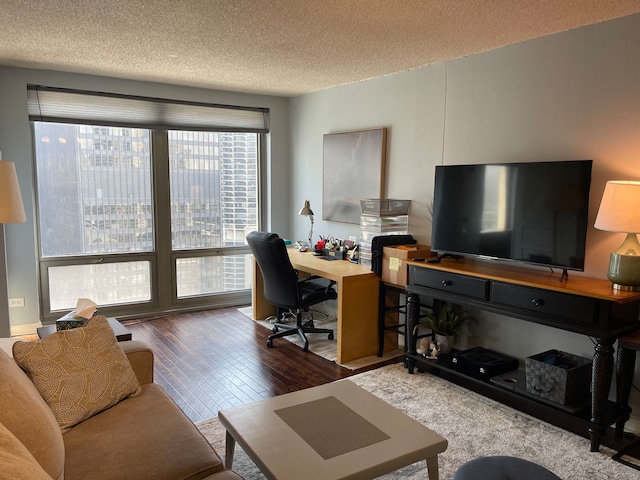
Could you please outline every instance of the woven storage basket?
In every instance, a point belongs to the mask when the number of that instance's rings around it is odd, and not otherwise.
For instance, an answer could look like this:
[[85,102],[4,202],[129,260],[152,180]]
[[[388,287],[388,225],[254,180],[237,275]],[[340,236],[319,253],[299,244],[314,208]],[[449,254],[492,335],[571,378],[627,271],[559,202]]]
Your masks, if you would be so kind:
[[555,350],[549,350],[542,353],[525,358],[526,387],[527,392],[563,405],[569,405],[583,400],[589,396],[591,383],[591,360],[586,358]]

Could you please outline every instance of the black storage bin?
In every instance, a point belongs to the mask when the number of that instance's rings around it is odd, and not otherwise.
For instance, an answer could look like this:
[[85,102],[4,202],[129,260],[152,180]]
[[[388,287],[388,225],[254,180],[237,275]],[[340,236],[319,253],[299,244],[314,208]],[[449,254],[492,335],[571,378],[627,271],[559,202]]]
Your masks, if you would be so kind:
[[454,352],[451,357],[451,363],[453,368],[458,371],[467,375],[489,382],[491,377],[513,370],[518,369],[518,359],[480,347],[475,347],[470,349],[462,351]]
[[550,350],[525,358],[526,387],[528,393],[564,405],[571,404],[582,401],[590,395],[592,361],[589,359],[557,350]]

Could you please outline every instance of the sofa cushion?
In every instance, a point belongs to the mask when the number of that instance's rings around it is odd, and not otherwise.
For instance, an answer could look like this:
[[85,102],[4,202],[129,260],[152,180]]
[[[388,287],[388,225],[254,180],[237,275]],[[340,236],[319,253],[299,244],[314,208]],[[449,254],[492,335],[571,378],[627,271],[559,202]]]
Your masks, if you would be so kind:
[[140,392],[140,385],[126,356],[117,343],[114,333],[104,316],[96,316],[89,320],[83,327],[56,332],[38,341],[32,342],[16,342],[13,346],[13,358],[27,374],[51,409],[63,433],[72,426],[116,404],[123,399]]
[[66,449],[65,480],[104,480],[128,478],[137,479],[147,478],[156,480],[171,479],[201,479],[224,469],[220,458],[195,426],[157,384],[143,385],[141,395],[126,399],[115,406],[69,429],[63,436]]
[[53,479],[63,479],[65,453],[61,431],[53,414],[33,384],[12,358],[3,351],[0,352],[0,421],[29,451],[37,461]]
[[3,478],[15,480],[51,480],[51,476],[47,474],[29,451],[5,426],[0,423],[0,471]]

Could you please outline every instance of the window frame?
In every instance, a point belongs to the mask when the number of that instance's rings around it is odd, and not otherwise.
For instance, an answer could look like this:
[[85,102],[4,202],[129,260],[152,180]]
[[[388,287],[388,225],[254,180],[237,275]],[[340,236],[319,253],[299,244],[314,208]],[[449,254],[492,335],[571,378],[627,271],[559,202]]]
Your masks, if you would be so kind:
[[158,307],[157,258],[154,253],[138,253],[136,254],[118,254],[59,257],[43,257],[39,254],[39,286],[41,301],[41,309],[43,320],[56,319],[67,313],[69,309],[51,310],[51,303],[49,285],[49,268],[68,266],[80,266],[96,264],[103,265],[111,263],[120,263],[146,261],[150,262],[150,300],[142,302],[122,303],[99,307],[101,315],[114,316],[124,312],[134,314],[146,311],[153,311]]
[[[39,270],[39,284],[41,316],[44,321],[53,320],[65,314],[68,310],[52,310],[49,286],[49,271],[51,267],[138,261],[150,261],[150,287],[151,297],[149,301],[101,306],[98,311],[104,315],[128,318],[179,311],[186,311],[247,304],[251,302],[251,289],[215,293],[178,298],[176,266],[177,259],[194,257],[251,254],[248,245],[179,250],[172,250],[171,242],[170,207],[168,169],[169,171],[168,131],[175,128],[153,128],[143,125],[116,124],[99,126],[134,127],[150,129],[152,199],[154,207],[153,219],[156,242],[153,252],[145,252],[104,254],[88,254],[68,256],[42,256],[42,238],[37,181],[34,176],[34,185],[36,212],[35,221],[37,237],[36,241]],[[265,130],[259,132],[238,130],[237,133],[255,133],[257,137],[256,153],[257,159],[256,171],[257,225],[261,228],[264,205],[262,186],[266,137],[268,133],[268,109],[260,109],[266,111]],[[30,117],[31,133],[33,148],[33,169],[37,173],[35,122],[42,119]],[[73,121],[67,118],[65,123],[92,125],[80,119]],[[230,132],[235,130],[207,128],[206,131]],[[252,272],[247,270],[246,275],[251,276]]]

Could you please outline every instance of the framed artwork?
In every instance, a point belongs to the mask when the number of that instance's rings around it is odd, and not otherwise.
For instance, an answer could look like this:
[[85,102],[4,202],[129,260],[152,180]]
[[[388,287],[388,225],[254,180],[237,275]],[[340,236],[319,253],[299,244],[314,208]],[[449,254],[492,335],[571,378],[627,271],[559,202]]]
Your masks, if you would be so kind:
[[325,134],[323,138],[323,184],[322,219],[330,221],[355,224],[359,224],[361,211],[360,200],[367,198],[382,198],[384,194],[384,177],[386,157],[386,128],[373,129]]

